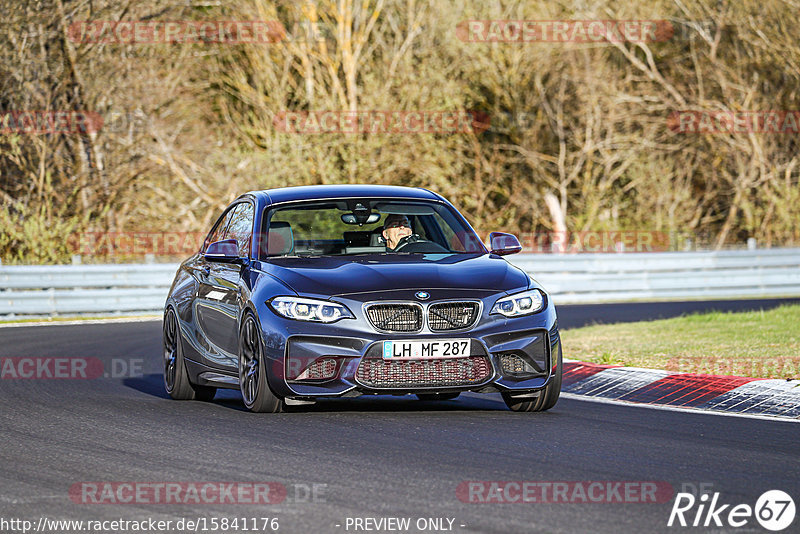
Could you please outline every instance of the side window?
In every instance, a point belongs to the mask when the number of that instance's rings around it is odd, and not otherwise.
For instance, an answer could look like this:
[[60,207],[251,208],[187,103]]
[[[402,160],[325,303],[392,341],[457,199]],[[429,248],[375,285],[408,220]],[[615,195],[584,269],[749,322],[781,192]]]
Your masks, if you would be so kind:
[[204,252],[211,243],[224,239],[225,232],[227,228],[234,210],[235,209],[229,209],[217,222],[207,237],[203,247]]
[[412,228],[412,232],[419,235],[422,238],[426,240],[433,240],[429,235],[425,224],[424,225],[423,217],[419,216],[410,216]]
[[248,202],[244,202],[237,205],[230,220],[230,223],[225,234],[225,239],[236,239],[238,244],[239,252],[239,257],[248,257],[251,239],[254,215],[254,208],[252,204]]
[[414,233],[419,235],[424,239],[434,242],[449,250],[451,249],[450,245],[447,241],[447,237],[442,233],[442,226],[448,226],[440,224],[441,219],[438,214],[434,214],[415,217],[417,223],[413,225]]

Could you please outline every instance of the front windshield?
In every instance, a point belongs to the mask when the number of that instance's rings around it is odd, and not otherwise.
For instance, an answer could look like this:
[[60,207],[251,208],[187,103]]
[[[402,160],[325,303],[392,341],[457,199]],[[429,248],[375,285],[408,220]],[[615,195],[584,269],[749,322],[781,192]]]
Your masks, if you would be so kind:
[[260,248],[262,257],[301,256],[337,256],[367,254],[437,254],[482,253],[485,249],[477,236],[447,205],[438,202],[361,199],[295,203],[270,209],[264,219],[265,225],[262,235],[266,237]]

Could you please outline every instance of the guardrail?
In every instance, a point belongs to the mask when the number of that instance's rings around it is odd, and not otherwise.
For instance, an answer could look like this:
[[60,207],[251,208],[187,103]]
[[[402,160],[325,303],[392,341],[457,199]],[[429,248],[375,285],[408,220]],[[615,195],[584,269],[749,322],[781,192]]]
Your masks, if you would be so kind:
[[[761,250],[710,252],[578,254],[573,255],[523,254],[508,257],[510,261],[530,273],[551,293],[558,304],[652,299],[800,296],[800,249],[765,249]],[[0,317],[46,315],[160,313],[176,269],[176,264],[129,264],[125,265],[18,266],[0,266]]]
[[556,303],[579,303],[654,299],[800,296],[800,248],[736,251],[552,255],[536,254],[510,256],[510,261],[528,272],[552,294]]
[[123,265],[10,266],[0,266],[0,316],[99,314],[161,313],[166,297],[178,264],[127,264]]

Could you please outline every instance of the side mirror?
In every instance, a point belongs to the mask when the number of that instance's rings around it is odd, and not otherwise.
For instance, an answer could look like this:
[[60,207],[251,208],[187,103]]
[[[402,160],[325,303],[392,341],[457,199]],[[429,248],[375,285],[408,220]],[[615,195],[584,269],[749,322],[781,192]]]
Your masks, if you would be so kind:
[[203,255],[206,260],[218,262],[226,262],[231,263],[239,260],[239,249],[237,241],[234,239],[227,239],[215,242],[214,242],[209,245]]
[[507,255],[517,253],[521,251],[522,247],[517,237],[511,234],[498,232],[493,232],[489,234],[490,247],[491,253],[499,255]]

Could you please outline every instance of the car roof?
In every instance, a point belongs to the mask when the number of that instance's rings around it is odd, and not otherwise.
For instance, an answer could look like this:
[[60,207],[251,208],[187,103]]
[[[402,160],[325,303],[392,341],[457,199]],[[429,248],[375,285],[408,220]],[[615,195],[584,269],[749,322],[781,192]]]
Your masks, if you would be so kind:
[[443,200],[440,196],[426,189],[399,186],[379,185],[371,185],[343,184],[341,185],[322,185],[298,186],[256,191],[252,191],[246,194],[265,198],[268,203],[275,203],[300,200],[316,200],[340,198],[365,197],[404,198],[435,200]]

